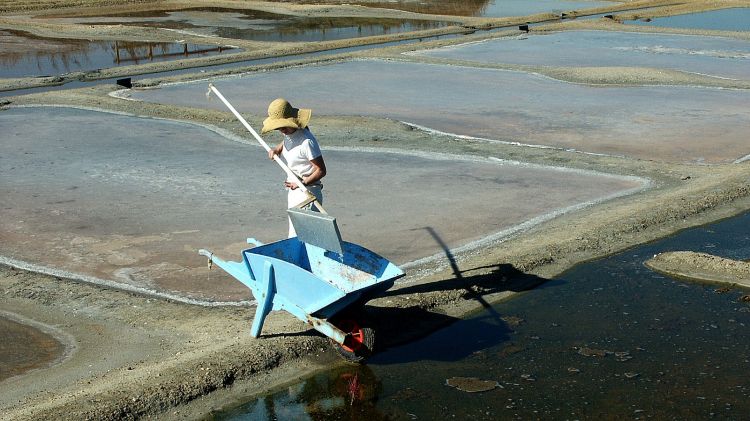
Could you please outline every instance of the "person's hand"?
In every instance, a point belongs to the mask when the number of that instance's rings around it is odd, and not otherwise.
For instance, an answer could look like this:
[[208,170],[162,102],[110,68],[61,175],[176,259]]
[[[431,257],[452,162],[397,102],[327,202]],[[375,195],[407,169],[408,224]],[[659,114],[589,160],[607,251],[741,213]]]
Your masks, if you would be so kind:
[[270,149],[268,152],[268,155],[269,159],[273,160],[275,155],[277,155],[276,151],[274,149]]
[[289,188],[290,190],[294,190],[298,188],[298,186],[297,184],[293,182],[285,181],[284,183],[285,187]]

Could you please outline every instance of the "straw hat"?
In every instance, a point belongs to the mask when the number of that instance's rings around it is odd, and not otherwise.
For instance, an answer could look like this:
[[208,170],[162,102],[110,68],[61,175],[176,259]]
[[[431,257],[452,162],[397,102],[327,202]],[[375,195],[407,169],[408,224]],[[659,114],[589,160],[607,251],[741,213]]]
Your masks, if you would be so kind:
[[271,103],[268,108],[268,116],[263,123],[262,134],[284,127],[289,127],[299,129],[307,127],[311,116],[311,109],[300,109],[292,107],[288,101],[282,98],[278,98]]

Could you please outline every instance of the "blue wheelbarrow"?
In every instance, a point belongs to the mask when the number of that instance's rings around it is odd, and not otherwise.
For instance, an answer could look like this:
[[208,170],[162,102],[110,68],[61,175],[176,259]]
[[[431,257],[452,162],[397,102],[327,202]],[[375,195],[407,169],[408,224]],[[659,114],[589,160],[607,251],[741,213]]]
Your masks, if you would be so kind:
[[267,244],[263,244],[253,239],[247,241],[257,246],[242,251],[242,262],[225,261],[202,249],[199,253],[209,258],[209,266],[213,262],[250,289],[257,303],[257,307],[250,332],[252,337],[259,337],[266,316],[273,310],[285,310],[329,338],[338,354],[348,361],[357,363],[362,361],[373,352],[375,341],[375,331],[366,319],[359,318],[359,311],[367,301],[390,288],[396,279],[404,275],[403,271],[388,260],[365,248],[352,243],[342,241],[335,219],[326,214],[295,208],[287,210],[298,236]]

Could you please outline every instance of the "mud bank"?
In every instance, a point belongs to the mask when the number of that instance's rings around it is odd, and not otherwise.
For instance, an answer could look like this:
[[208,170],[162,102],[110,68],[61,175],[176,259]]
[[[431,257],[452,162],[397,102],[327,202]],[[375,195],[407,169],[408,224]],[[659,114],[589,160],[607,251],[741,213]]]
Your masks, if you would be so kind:
[[645,265],[653,270],[673,277],[700,282],[739,285],[750,289],[750,262],[729,259],[704,253],[683,251],[675,252],[661,253],[646,261]]

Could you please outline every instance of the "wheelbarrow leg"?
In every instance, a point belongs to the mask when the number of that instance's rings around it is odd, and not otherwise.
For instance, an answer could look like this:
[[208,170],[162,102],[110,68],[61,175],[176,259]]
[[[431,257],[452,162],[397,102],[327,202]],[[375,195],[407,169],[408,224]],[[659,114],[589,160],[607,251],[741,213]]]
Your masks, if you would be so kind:
[[263,272],[259,281],[258,285],[260,296],[256,297],[258,302],[255,315],[251,329],[251,336],[257,338],[260,334],[265,318],[273,308],[273,297],[275,293],[275,278],[273,264],[267,260],[264,264]]

